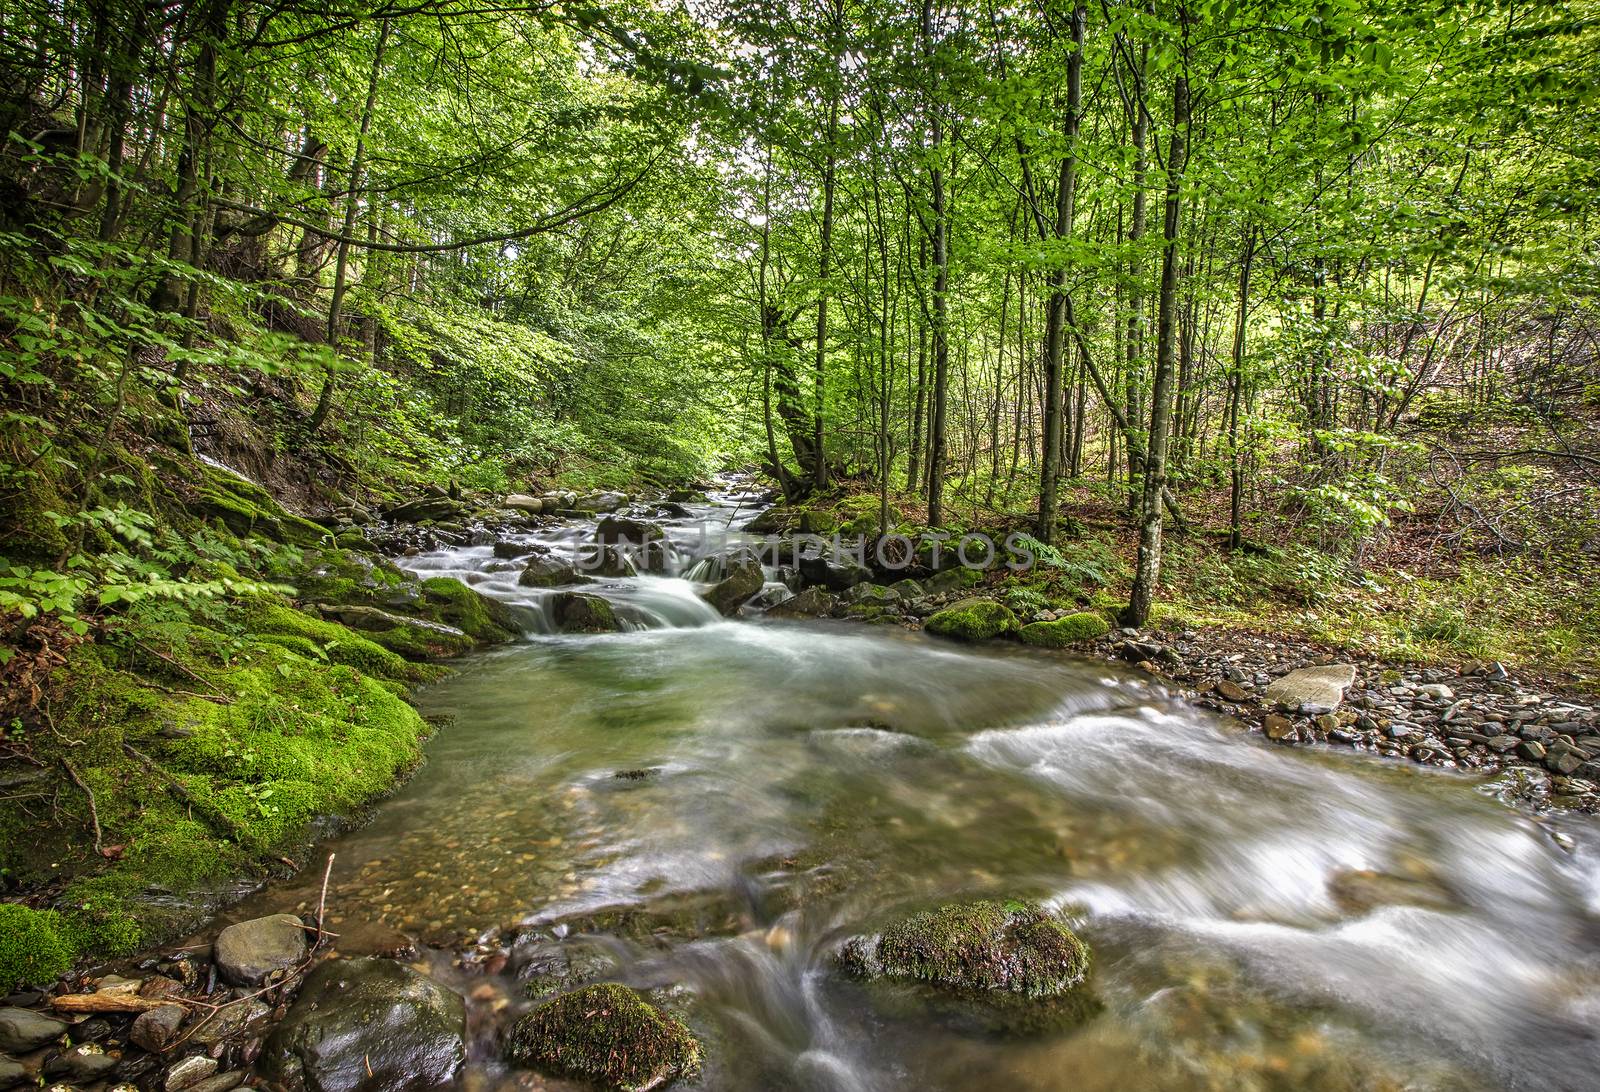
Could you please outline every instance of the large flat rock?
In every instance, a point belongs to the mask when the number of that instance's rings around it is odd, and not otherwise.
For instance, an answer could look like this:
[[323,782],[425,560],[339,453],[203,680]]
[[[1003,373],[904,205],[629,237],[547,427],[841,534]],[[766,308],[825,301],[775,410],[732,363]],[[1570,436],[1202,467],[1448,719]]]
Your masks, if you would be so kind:
[[1321,706],[1331,710],[1342,702],[1345,690],[1355,681],[1356,670],[1353,664],[1332,664],[1297,669],[1270,684],[1263,693],[1267,700],[1294,709],[1306,705]]

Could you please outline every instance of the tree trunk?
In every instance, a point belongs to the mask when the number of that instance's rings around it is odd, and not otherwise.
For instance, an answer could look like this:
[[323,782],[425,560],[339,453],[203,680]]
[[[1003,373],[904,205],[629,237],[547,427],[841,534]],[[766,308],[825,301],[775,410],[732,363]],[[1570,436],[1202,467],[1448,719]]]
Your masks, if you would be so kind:
[[[366,139],[371,124],[390,27],[390,21],[384,18],[380,23],[369,79],[369,84],[352,157],[341,235],[337,248],[334,280],[325,337],[330,350],[335,355],[338,351],[342,303],[347,290],[348,262],[351,239],[359,207]],[[308,435],[319,429],[329,411],[336,382],[336,373],[330,368],[325,375],[315,408],[307,423]]]
[[1163,521],[1163,493],[1166,486],[1168,436],[1171,414],[1171,395],[1175,366],[1175,308],[1178,275],[1177,258],[1181,206],[1181,188],[1187,157],[1187,131],[1189,116],[1189,87],[1187,75],[1181,74],[1174,79],[1172,126],[1168,158],[1163,233],[1163,249],[1157,327],[1157,355],[1151,393],[1151,425],[1145,460],[1139,545],[1135,579],[1122,620],[1126,626],[1145,626],[1160,573]]

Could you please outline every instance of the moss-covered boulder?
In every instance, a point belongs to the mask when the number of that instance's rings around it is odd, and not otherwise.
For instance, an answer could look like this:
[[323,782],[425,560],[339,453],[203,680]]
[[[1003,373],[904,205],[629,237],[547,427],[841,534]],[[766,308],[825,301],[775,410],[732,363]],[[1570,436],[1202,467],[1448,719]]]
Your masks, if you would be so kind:
[[1019,639],[1028,644],[1040,647],[1057,648],[1103,636],[1109,632],[1109,625],[1101,615],[1091,612],[1079,612],[1053,620],[1036,622],[1023,626],[1018,632]]
[[949,904],[896,921],[876,935],[852,938],[839,950],[838,963],[847,974],[886,987],[875,994],[890,1011],[937,1015],[978,1030],[1018,1034],[1056,1029],[1078,1023],[1098,1010],[1098,1003],[1086,985],[1090,962],[1089,949],[1060,916],[1028,901],[983,900]]
[[48,984],[69,970],[76,953],[76,948],[62,916],[52,911],[37,911],[17,904],[0,903],[0,993],[7,993],[18,987]]
[[604,1089],[631,1092],[660,1088],[676,1080],[690,1078],[700,1072],[701,1046],[685,1024],[624,986],[608,983],[588,986],[546,1002],[516,1022],[507,1033],[504,1052],[509,1061],[553,1075],[580,1079]]
[[725,616],[733,616],[744,602],[761,590],[765,580],[762,568],[758,561],[746,558],[732,565],[724,579],[702,593],[703,599]]
[[610,602],[600,596],[571,592],[565,592],[553,596],[549,602],[550,618],[556,630],[563,633],[602,633],[619,631],[622,627]]
[[1009,607],[995,601],[982,599],[966,599],[927,618],[924,626],[928,633],[971,642],[986,640],[1014,631],[1018,621]]

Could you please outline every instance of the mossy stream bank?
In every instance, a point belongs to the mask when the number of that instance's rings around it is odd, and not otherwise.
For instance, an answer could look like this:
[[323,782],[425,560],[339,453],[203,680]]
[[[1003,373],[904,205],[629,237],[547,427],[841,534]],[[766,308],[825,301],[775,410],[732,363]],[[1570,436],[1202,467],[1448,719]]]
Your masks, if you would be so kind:
[[[37,618],[15,625],[6,673],[6,726],[0,760],[0,875],[8,900],[0,943],[0,989],[49,980],[78,960],[118,956],[177,935],[266,879],[304,865],[314,840],[356,819],[414,769],[431,726],[407,699],[416,687],[440,677],[449,658],[511,639],[520,628],[510,609],[450,579],[422,579],[406,574],[364,544],[361,536],[291,514],[262,488],[224,469],[168,455],[146,462],[121,452],[133,504],[161,514],[163,526],[152,546],[171,560],[161,575],[172,594],[135,595],[140,586],[75,632],[57,621]],[[45,531],[54,499],[46,482],[34,489],[5,544],[9,556],[46,564],[61,544]]]

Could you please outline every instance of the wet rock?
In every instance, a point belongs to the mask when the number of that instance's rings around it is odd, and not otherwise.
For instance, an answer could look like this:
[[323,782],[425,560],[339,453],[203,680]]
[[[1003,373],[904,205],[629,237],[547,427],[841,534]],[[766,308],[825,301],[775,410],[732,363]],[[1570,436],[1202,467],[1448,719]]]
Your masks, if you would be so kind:
[[808,587],[788,599],[769,608],[767,612],[770,617],[808,618],[825,616],[831,613],[835,606],[834,597],[822,589],[815,587]]
[[535,556],[527,563],[518,579],[519,585],[525,587],[551,587],[587,583],[590,578],[578,570],[576,566],[548,556]]
[[168,1069],[161,1086],[167,1092],[181,1092],[212,1076],[218,1069],[218,1060],[202,1055],[192,1055],[183,1059]]
[[503,560],[514,560],[522,558],[536,552],[534,544],[514,541],[498,541],[493,545],[492,553],[495,558]]
[[463,508],[460,502],[447,497],[425,497],[401,504],[384,512],[385,518],[397,522],[420,522],[426,520],[443,520],[452,519],[462,514]]
[[558,594],[550,600],[551,615],[558,630],[564,633],[599,633],[620,631],[621,624],[609,602],[602,597],[579,593],[568,592]]
[[936,1014],[966,1023],[974,1019],[986,1030],[1019,1033],[1057,1028],[1081,1021],[1099,1007],[1085,985],[1090,965],[1089,950],[1060,917],[1031,902],[982,900],[942,906],[895,922],[878,935],[852,938],[840,950],[837,963],[847,974],[876,983],[910,986],[910,993],[877,993],[878,999],[896,1010],[908,1002],[932,1006]]
[[506,1035],[505,1054],[509,1061],[554,1075],[577,1078],[607,1089],[638,1090],[661,1088],[676,1080],[691,1078],[700,1072],[701,1046],[683,1023],[626,987],[609,983],[589,986],[546,1002],[516,1022]]
[[596,541],[609,544],[626,543],[641,545],[659,540],[664,537],[664,531],[659,525],[640,520],[624,517],[608,516],[597,523],[595,535]]
[[247,1075],[241,1071],[235,1070],[213,1075],[190,1086],[184,1092],[230,1092],[244,1083]]
[[1017,620],[1012,611],[1001,603],[983,599],[966,599],[927,618],[924,628],[930,633],[970,642],[986,640],[1017,629]]
[[[639,569],[626,546],[595,544],[585,550],[580,559],[581,571],[591,578],[618,579],[636,576]],[[587,582],[581,579],[576,582]]]
[[628,495],[616,492],[600,492],[573,499],[570,506],[582,512],[599,514],[613,512],[628,502]]
[[376,958],[326,962],[309,976],[293,1007],[264,1044],[260,1064],[268,1079],[293,1092],[386,1092],[434,1087],[454,1080],[465,1058],[465,1005],[460,996],[405,966]]
[[702,594],[703,599],[725,616],[733,616],[744,602],[761,590],[764,582],[764,577],[761,565],[753,559],[745,559],[732,564],[725,578]]
[[286,972],[304,960],[307,950],[304,927],[298,918],[288,914],[278,914],[237,923],[222,930],[214,944],[213,957],[224,980],[236,986],[252,986],[260,984],[274,974]]
[[1225,700],[1236,703],[1246,701],[1252,696],[1251,692],[1237,682],[1230,679],[1223,679],[1216,684],[1215,691]]
[[536,951],[516,973],[526,997],[536,1000],[613,975],[617,967],[615,959],[600,945],[582,940],[569,940],[556,946]]
[[1269,701],[1290,709],[1297,709],[1308,704],[1334,709],[1342,702],[1345,690],[1354,683],[1356,672],[1355,665],[1344,663],[1300,668],[1290,672],[1267,687],[1264,696]]
[[1330,898],[1345,912],[1358,915],[1386,905],[1407,905],[1440,910],[1460,908],[1460,899],[1444,885],[1430,879],[1405,877],[1377,871],[1348,869],[1334,874],[1327,883]]
[[180,1005],[164,1005],[139,1014],[134,1020],[129,1033],[129,1039],[134,1045],[152,1053],[159,1053],[167,1049],[177,1037],[186,1015],[186,1010]]
[[7,1089],[28,1081],[29,1077],[27,1069],[20,1063],[12,1059],[0,1056],[0,1089]]
[[66,1033],[68,1026],[65,1022],[48,1017],[32,1010],[19,1008],[0,1008],[0,1051],[12,1054],[25,1054],[56,1040]]
[[205,1018],[195,1029],[188,1040],[206,1046],[242,1036],[255,1026],[262,1024],[270,1017],[272,1010],[270,1005],[258,999],[233,1004]]
[[1293,740],[1296,736],[1296,730],[1292,721],[1287,717],[1280,714],[1270,714],[1263,720],[1263,730],[1269,739],[1276,741]]
[[809,584],[820,585],[833,592],[841,592],[871,578],[871,571],[864,566],[848,559],[835,560],[824,556],[809,557],[803,556],[798,559],[799,575]]
[[105,1053],[104,1049],[95,1043],[86,1043],[72,1048],[48,1060],[42,1069],[46,1077],[56,1080],[63,1080],[79,1084],[89,1084],[107,1077],[118,1065],[118,1059]]
[[523,494],[509,494],[502,503],[503,507],[532,514],[540,514],[548,510],[552,512],[561,505],[557,503],[552,504],[544,498]]

